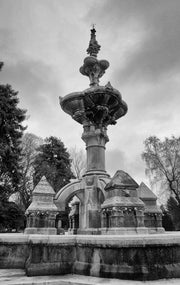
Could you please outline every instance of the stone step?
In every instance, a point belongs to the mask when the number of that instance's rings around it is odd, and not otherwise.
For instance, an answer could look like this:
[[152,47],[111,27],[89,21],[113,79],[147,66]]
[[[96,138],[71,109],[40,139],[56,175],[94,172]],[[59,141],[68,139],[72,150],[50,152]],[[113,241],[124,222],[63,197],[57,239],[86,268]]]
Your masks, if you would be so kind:
[[62,276],[41,276],[27,277],[24,270],[20,269],[0,269],[0,285],[96,285],[100,284],[107,285],[105,284],[114,285],[125,285],[124,281],[122,280],[109,279],[94,277],[70,274]]
[[28,277],[25,275],[25,271],[21,269],[0,269],[0,285],[145,285],[143,284],[150,285],[179,285],[180,283],[180,278],[176,279],[167,279],[151,281],[146,281],[124,280],[113,279],[93,277],[89,276],[76,275],[70,274],[62,276],[40,276]]

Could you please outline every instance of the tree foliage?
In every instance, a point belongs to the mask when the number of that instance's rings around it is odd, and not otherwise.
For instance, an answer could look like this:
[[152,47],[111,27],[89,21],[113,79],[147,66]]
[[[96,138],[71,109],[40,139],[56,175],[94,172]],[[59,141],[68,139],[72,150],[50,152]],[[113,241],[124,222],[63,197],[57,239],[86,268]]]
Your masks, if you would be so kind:
[[173,136],[170,138],[165,138],[163,141],[153,135],[145,140],[144,145],[145,143],[145,150],[141,157],[145,160],[147,166],[146,173],[152,175],[154,181],[164,181],[166,188],[173,197],[177,200],[178,204],[180,204],[180,139]]
[[173,231],[175,230],[175,226],[174,225],[172,216],[168,210],[168,209],[165,208],[164,205],[162,205],[160,206],[162,213],[162,226],[165,230],[166,231]]
[[25,220],[23,211],[13,202],[5,201],[4,201],[0,203],[0,232],[10,231],[13,229],[15,229],[17,231],[24,228],[24,222]]
[[71,170],[71,163],[70,156],[62,141],[59,139],[55,137],[51,136],[51,137],[45,139],[45,143],[41,145],[38,149],[38,153],[33,164],[34,168],[34,185],[37,185],[43,175],[44,175],[55,191],[56,192],[68,183],[69,183],[71,178],[75,178]]
[[173,222],[175,229],[176,230],[180,230],[180,205],[175,198],[171,196],[168,200],[167,203],[167,209],[169,214],[170,214],[173,221]]
[[[22,124],[25,118],[26,111],[19,108],[18,106],[19,100],[17,96],[18,93],[14,91],[10,85],[0,85],[0,196],[1,200],[7,200],[10,194],[17,190],[21,176],[20,162],[20,155],[21,151],[20,147],[22,134],[25,128]],[[1,63],[0,67],[2,67]]]

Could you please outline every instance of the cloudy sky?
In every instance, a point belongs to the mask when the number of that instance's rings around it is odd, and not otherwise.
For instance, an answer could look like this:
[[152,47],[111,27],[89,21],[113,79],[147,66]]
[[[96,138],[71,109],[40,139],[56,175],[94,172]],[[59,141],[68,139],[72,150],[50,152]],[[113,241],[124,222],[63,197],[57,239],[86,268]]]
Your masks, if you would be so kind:
[[149,135],[156,135],[161,138],[173,135],[179,136],[180,108],[180,0],[27,0],[0,0],[0,59],[5,65],[0,75],[0,83],[10,83],[15,90],[19,91],[20,107],[27,109],[28,119],[26,123],[28,127],[27,131],[35,134],[44,138],[51,135],[61,138],[67,148],[74,146],[84,149],[84,144],[81,140],[82,126],[74,121],[60,109],[58,97],[74,91],[79,91],[88,88],[89,82],[88,78],[83,76],[79,73],[79,68],[82,64],[85,57],[89,41],[91,24],[96,23],[97,39],[101,46],[101,50],[98,56],[99,59],[106,59],[110,62],[110,66],[101,80],[101,85],[105,85],[108,81],[121,92],[123,100],[127,102],[129,109],[127,115],[119,120],[116,125],[108,127],[108,133],[110,141],[107,145],[106,159],[107,171],[112,175],[118,169],[122,169],[130,174],[139,183],[143,180],[147,182],[144,172],[145,166],[141,158],[141,154],[143,150],[143,142]]

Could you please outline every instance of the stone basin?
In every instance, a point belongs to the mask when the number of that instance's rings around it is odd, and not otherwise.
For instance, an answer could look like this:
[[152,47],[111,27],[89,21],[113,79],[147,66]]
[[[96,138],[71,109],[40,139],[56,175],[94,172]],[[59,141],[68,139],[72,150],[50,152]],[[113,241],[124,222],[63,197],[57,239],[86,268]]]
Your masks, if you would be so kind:
[[170,233],[147,235],[149,234],[110,236],[68,235],[55,236],[42,235],[4,234],[0,234],[0,269],[10,268],[25,269],[28,276],[51,275],[78,274],[83,275],[107,278],[112,278],[138,280],[154,280],[168,278],[180,278],[180,232],[174,232]]
[[60,104],[64,112],[65,112],[72,116],[72,118],[78,122],[78,123],[83,124],[84,120],[87,119],[95,124],[100,122],[107,125],[110,124],[115,124],[115,121],[127,113],[127,105],[122,99],[120,92],[112,87],[112,86],[107,84],[106,86],[97,86],[89,88],[81,92],[74,92],[69,94],[64,97],[60,97]]

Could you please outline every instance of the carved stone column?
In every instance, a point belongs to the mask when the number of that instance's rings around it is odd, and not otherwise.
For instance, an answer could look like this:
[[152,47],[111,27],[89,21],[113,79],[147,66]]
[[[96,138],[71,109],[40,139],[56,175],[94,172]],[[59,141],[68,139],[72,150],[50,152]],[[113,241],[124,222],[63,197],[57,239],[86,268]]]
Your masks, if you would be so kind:
[[105,145],[109,140],[106,132],[106,128],[104,127],[95,128],[95,126],[89,123],[88,125],[88,123],[84,125],[84,131],[82,135],[82,138],[86,144],[87,158],[87,170],[85,175],[96,174],[107,174],[105,170]]
[[77,234],[77,231],[79,227],[79,202],[75,201],[77,202],[75,202],[70,206],[72,207],[70,212],[69,214],[70,226],[69,230],[69,234]]

